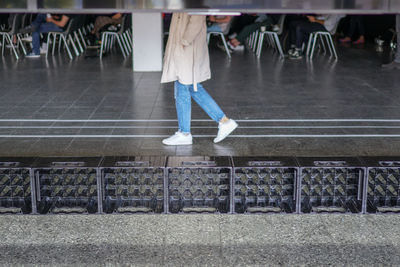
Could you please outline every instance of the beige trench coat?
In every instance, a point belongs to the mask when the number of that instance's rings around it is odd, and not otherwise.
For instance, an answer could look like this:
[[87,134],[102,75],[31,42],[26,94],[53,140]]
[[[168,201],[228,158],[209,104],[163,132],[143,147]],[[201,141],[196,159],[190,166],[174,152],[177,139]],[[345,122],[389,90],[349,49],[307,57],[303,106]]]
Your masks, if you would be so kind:
[[161,80],[161,84],[178,80],[181,84],[189,85],[193,84],[195,92],[197,89],[197,84],[211,78],[210,64],[209,59],[208,47],[206,39],[207,30],[206,23],[206,17],[197,15],[193,16],[186,13],[174,13],[172,17],[167,45],[165,50],[163,72]]

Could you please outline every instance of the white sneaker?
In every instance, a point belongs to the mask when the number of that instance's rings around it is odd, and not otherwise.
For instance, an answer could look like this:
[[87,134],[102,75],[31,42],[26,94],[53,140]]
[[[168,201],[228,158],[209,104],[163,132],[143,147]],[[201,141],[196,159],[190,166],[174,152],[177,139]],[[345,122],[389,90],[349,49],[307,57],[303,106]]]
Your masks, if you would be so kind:
[[163,140],[162,141],[163,144],[168,145],[192,145],[192,136],[190,133],[186,135],[180,132],[177,132],[172,136]]
[[229,48],[234,51],[244,51],[245,48],[244,45],[239,45],[235,46],[233,45],[229,42],[227,43]]
[[229,119],[229,121],[224,123],[219,123],[219,127],[218,125],[219,130],[217,136],[214,140],[214,143],[217,143],[223,140],[238,127],[238,125],[233,119]]
[[47,49],[48,49],[47,43],[43,43],[40,49],[40,54],[46,54],[47,53]]

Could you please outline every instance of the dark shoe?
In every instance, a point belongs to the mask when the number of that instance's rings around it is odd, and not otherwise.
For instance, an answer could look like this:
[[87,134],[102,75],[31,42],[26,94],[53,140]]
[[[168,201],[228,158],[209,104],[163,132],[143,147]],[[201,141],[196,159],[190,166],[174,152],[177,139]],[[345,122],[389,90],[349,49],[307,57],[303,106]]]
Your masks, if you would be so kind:
[[40,54],[36,54],[33,52],[30,53],[25,56],[27,58],[39,58],[40,56]]
[[299,59],[303,58],[303,54],[302,54],[301,50],[296,49],[289,57],[291,59]]
[[19,33],[24,34],[31,33],[35,31],[37,29],[33,26],[32,25],[25,27],[26,28],[20,30]]
[[382,66],[382,68],[387,70],[400,69],[400,63],[398,62],[393,61],[393,62],[386,64],[382,64],[381,68]]
[[288,55],[290,56],[294,54],[296,50],[295,48],[290,48],[288,51]]

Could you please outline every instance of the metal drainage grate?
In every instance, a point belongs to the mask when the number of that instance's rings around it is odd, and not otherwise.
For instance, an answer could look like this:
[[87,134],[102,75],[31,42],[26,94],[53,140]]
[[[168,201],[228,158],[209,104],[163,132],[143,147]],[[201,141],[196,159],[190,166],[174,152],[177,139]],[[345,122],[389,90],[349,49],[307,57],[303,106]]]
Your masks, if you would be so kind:
[[172,213],[177,213],[202,212],[213,213],[218,212],[223,213],[227,213],[231,211],[230,202],[230,190],[231,170],[229,157],[169,157],[167,166],[168,190],[168,211]]
[[97,168],[101,162],[101,158],[41,158],[35,166],[34,173],[36,181],[37,205],[37,209],[40,214],[45,214],[50,213],[54,214],[63,213],[95,213],[101,210],[98,199],[99,184],[98,179]]
[[233,177],[234,184],[233,193],[234,213],[266,213],[270,212],[277,213],[291,213],[296,212],[296,196],[297,164],[294,158],[280,158],[258,157],[233,157],[234,172]]
[[106,157],[102,165],[101,171],[102,175],[102,192],[103,208],[106,213],[136,213],[141,212],[150,213],[148,212],[161,213],[164,211],[164,182],[166,157]]
[[368,166],[367,170],[368,176],[368,182],[366,188],[366,212],[371,213],[400,212],[400,158],[365,157],[360,159]]
[[362,192],[364,176],[364,169],[359,161],[355,158],[297,158],[300,166],[300,204],[299,211],[303,213],[318,212],[333,212],[346,213],[344,212],[358,213],[362,213]]
[[32,204],[36,204],[32,192],[30,169],[31,166],[35,160],[34,158],[0,158],[0,214],[27,214],[36,212]]

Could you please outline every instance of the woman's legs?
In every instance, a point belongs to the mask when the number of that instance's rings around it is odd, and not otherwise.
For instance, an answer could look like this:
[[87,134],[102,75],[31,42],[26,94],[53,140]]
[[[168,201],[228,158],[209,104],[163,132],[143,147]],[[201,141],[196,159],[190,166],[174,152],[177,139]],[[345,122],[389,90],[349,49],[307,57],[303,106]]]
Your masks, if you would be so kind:
[[175,101],[177,113],[178,123],[179,127],[179,131],[183,133],[190,133],[191,109],[191,94],[189,88],[190,86],[194,87],[191,85],[185,85],[178,82],[180,81],[175,81],[174,87],[175,93]]
[[207,92],[204,88],[200,83],[198,83],[197,90],[198,91],[194,91],[193,85],[190,85],[190,93],[193,98],[196,102],[208,115],[211,118],[218,123],[226,116],[219,106],[214,100]]
[[219,106],[214,100],[207,92],[202,85],[198,82],[197,91],[194,91],[193,85],[186,85],[182,84],[178,81],[175,81],[175,97],[177,114],[179,127],[179,131],[183,133],[190,133],[191,109],[191,97],[195,100],[198,105],[215,121],[218,123],[226,116]]

